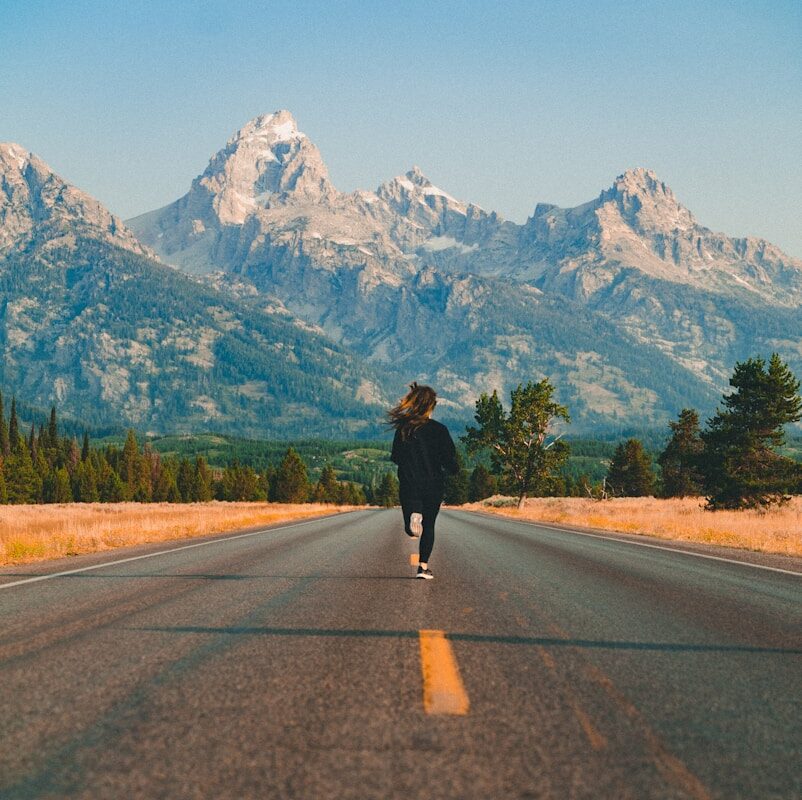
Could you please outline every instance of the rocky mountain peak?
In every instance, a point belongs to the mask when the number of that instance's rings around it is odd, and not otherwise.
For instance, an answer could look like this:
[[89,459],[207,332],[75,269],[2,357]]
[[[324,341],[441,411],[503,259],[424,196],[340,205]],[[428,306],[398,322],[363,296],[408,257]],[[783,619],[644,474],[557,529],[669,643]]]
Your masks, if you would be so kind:
[[119,218],[113,215],[95,199],[68,183],[58,175],[42,160],[18,144],[12,143],[0,143],[0,251],[22,246],[41,237],[55,242],[61,234],[66,239],[73,239],[76,232],[95,238],[104,240],[137,253],[153,255],[138,242],[134,235]]
[[611,187],[600,194],[597,215],[601,223],[615,226],[618,219],[639,233],[668,233],[690,229],[696,225],[696,220],[688,209],[679,203],[670,187],[659,179],[653,170],[640,167],[629,169],[617,177]]
[[272,204],[296,200],[317,202],[335,197],[337,193],[329,179],[328,172],[318,149],[299,129],[290,111],[280,110],[272,114],[260,115],[246,124],[229,139],[225,147],[212,157],[204,173],[194,181],[188,201],[198,212],[196,216],[205,224],[203,206],[212,211],[221,224],[241,225],[249,215]]
[[277,142],[289,141],[306,138],[305,134],[299,131],[294,117],[288,110],[280,110],[270,114],[262,114],[251,120],[231,137],[227,144],[232,144],[238,141],[250,141],[259,139],[268,146]]

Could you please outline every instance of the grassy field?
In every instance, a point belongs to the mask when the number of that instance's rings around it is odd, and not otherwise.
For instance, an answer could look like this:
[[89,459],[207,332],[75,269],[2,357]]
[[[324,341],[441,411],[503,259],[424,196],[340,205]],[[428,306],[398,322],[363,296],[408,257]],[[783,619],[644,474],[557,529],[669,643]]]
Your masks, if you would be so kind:
[[[578,498],[531,498],[526,500],[524,508],[518,511],[513,500],[496,496],[478,503],[465,504],[462,508],[487,511],[519,519],[569,524],[675,540],[713,544],[763,552],[802,556],[802,497],[795,497],[786,506],[766,511],[704,511],[702,498],[668,499],[642,498],[617,498],[601,501]],[[502,505],[509,500],[513,505]]]
[[324,504],[291,504],[234,502],[212,502],[191,504],[154,503],[150,504],[128,503],[104,504],[24,505],[0,506],[0,564],[15,564],[62,557],[144,543],[200,536],[257,525],[304,519],[331,513],[351,510],[356,507]]

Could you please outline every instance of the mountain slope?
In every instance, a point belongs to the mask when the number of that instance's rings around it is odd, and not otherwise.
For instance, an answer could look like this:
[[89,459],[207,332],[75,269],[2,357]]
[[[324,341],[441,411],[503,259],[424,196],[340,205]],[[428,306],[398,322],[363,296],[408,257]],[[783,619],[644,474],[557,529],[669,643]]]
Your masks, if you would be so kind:
[[[688,403],[711,410],[736,359],[775,348],[796,367],[802,367],[800,302],[802,298],[802,264],[761,239],[732,239],[703,227],[650,170],[628,170],[594,200],[570,210],[540,203],[527,223],[519,226],[440,190],[417,167],[381,185],[376,191],[338,192],[331,184],[320,154],[285,111],[257,118],[233,136],[183,198],[163,209],[129,221],[135,233],[167,262],[199,274],[218,287],[279,298],[288,309],[375,364],[434,383],[443,394],[443,406],[456,415],[469,416],[478,392],[499,388],[505,393],[519,381],[548,375],[574,409],[578,427],[662,422]],[[285,163],[274,151],[283,134],[293,140],[281,143],[292,157]],[[233,213],[222,213],[231,196],[246,198]],[[299,190],[292,181],[295,174],[306,176]]]
[[251,435],[352,435],[365,432],[375,435],[386,399],[381,390],[382,379],[338,345],[293,316],[277,302],[268,305],[263,299],[237,300],[153,260],[126,227],[93,199],[61,180],[45,164],[16,146],[5,146],[0,197],[2,243],[0,257],[0,386],[42,405],[56,402],[65,412],[90,422],[131,424],[151,431],[185,431],[207,429]]

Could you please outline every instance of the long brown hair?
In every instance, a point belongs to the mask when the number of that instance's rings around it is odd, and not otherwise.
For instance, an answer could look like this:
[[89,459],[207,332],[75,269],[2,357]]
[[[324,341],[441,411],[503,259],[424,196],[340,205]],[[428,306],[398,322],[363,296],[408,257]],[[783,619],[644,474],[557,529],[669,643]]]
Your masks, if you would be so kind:
[[400,400],[398,404],[387,412],[388,424],[400,430],[402,439],[406,439],[419,427],[428,421],[429,415],[436,405],[436,392],[429,386],[417,384],[414,380],[410,385],[410,391]]

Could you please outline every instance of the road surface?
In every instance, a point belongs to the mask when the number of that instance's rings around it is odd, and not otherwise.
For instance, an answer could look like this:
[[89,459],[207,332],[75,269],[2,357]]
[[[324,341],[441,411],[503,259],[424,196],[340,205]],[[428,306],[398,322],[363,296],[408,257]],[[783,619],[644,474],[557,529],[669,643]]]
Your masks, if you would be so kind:
[[406,798],[792,798],[802,796],[802,602],[802,561],[787,560],[780,571],[576,533],[444,508],[439,519],[431,581],[415,580],[410,560],[416,546],[400,530],[400,511],[370,509],[213,540],[179,541],[19,568],[0,568],[0,798],[20,798]]

